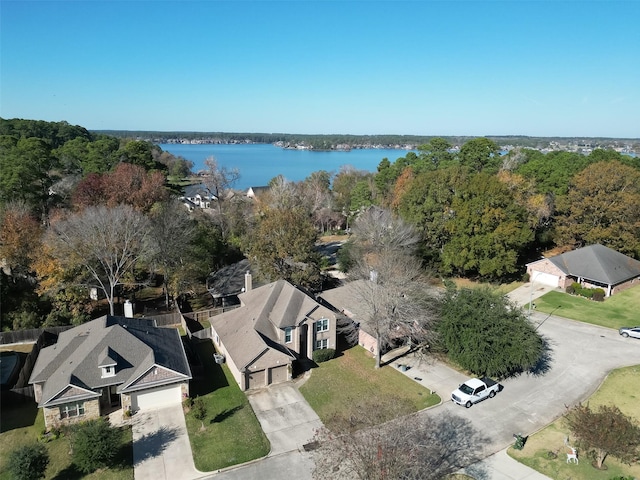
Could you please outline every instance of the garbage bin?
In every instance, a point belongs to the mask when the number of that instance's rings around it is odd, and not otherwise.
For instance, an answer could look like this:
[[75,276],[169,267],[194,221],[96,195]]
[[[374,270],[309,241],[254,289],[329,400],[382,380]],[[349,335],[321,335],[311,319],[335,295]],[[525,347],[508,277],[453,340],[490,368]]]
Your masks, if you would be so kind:
[[218,354],[214,354],[214,359],[217,364],[221,364],[224,363],[225,359],[224,355]]

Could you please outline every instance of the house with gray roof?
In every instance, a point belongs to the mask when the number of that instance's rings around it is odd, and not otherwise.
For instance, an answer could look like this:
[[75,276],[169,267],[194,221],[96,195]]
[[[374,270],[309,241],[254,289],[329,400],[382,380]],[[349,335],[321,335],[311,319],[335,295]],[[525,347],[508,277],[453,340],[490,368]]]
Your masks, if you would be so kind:
[[119,317],[107,315],[60,333],[56,343],[40,351],[29,381],[34,386],[35,400],[44,412],[45,424],[47,428],[94,418],[118,408],[133,411],[180,403],[189,394],[189,381],[192,377],[182,341],[176,329],[156,327],[154,320]]
[[640,261],[634,259],[600,244],[595,244],[558,255],[527,264],[527,271],[531,282],[557,287],[564,289],[575,282],[589,288],[604,288],[606,297],[640,284]]
[[212,338],[217,349],[225,358],[231,372],[242,390],[258,388],[291,379],[292,363],[298,360],[311,358],[314,350],[330,348],[336,349],[336,330],[337,314],[285,280],[279,280],[254,289],[248,281],[246,290],[239,295],[240,307],[211,318]]

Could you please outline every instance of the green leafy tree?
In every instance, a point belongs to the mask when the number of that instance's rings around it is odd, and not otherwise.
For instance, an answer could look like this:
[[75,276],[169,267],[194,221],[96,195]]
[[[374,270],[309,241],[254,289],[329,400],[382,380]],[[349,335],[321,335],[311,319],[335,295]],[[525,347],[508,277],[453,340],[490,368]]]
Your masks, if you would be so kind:
[[319,266],[319,257],[315,249],[317,233],[307,212],[301,208],[268,208],[258,220],[255,228],[247,235],[245,249],[247,256],[258,268],[259,274],[270,282],[279,279],[285,279],[296,285],[313,290],[320,288],[321,280]]
[[408,180],[404,190],[397,199],[399,215],[406,221],[415,225],[421,233],[425,245],[427,257],[433,259],[435,263],[439,263],[441,251],[450,239],[451,234],[445,226],[453,214],[452,204],[456,195],[468,181],[469,174],[467,169],[457,166],[424,172]]
[[118,452],[121,440],[121,434],[119,430],[111,426],[106,418],[102,417],[100,418],[80,423],[74,426],[72,437],[73,462],[82,473],[90,473],[100,468],[109,467],[112,463]]
[[500,167],[501,163],[499,146],[493,141],[483,137],[470,140],[462,145],[459,154],[459,158],[460,164],[469,168],[475,172],[496,173]]
[[618,458],[621,462],[629,462],[637,458],[640,444],[640,428],[632,419],[621,412],[619,408],[613,405],[602,405],[597,410],[593,410],[587,405],[579,404],[570,410],[565,417],[571,431],[578,440],[578,446],[586,450],[594,458],[597,469],[602,469],[608,455]]
[[440,344],[450,360],[478,376],[504,377],[524,371],[535,369],[544,354],[544,341],[524,316],[521,309],[511,303],[505,295],[488,288],[466,288],[458,290],[453,287],[449,287],[442,299],[437,326]]
[[531,150],[525,150],[527,160],[518,167],[515,172],[522,175],[526,178],[534,180],[539,193],[550,193],[557,196],[566,195],[571,178],[591,163],[591,160],[583,155],[573,152],[557,151],[546,154]]
[[49,463],[49,455],[45,446],[41,443],[34,443],[22,446],[17,448],[10,453],[8,458],[7,469],[10,473],[13,479],[18,480],[36,480],[45,477],[46,469]]
[[57,177],[54,175],[55,159],[51,154],[51,147],[45,140],[38,138],[20,138],[13,146],[11,138],[3,138],[0,157],[0,201],[20,200],[28,204],[31,209],[38,212],[45,218],[48,212],[49,189]]
[[441,257],[442,267],[445,271],[463,274],[476,273],[484,277],[497,278],[517,271],[519,256],[534,238],[533,230],[529,227],[526,210],[517,204],[506,186],[495,177],[480,173],[470,177],[467,183],[458,190],[452,200],[444,226],[448,241],[443,245]]
[[196,397],[193,403],[191,411],[192,411],[193,415],[197,420],[201,421],[201,430],[204,430],[204,420],[207,415],[207,407],[206,403],[202,397]]
[[163,166],[154,161],[153,152],[154,145],[149,142],[138,140],[131,140],[126,142],[119,152],[121,161],[142,167],[146,170],[151,170],[164,167]]
[[451,165],[454,160],[454,154],[451,152],[452,146],[448,141],[440,137],[435,137],[426,144],[418,146],[420,163],[417,171],[431,170]]
[[606,161],[590,165],[573,178],[568,194],[559,205],[559,213],[557,217],[557,244],[579,246],[600,243],[636,258],[640,258],[640,170],[615,161]]

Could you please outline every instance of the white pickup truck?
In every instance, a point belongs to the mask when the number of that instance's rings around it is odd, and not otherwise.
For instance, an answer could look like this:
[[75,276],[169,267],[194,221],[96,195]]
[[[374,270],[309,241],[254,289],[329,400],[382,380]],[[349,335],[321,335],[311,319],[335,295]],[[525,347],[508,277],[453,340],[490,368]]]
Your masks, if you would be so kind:
[[459,405],[463,405],[467,408],[469,408],[474,404],[479,402],[487,398],[493,398],[500,390],[500,385],[492,379],[485,377],[481,379],[475,378],[471,379],[460,385],[457,389],[453,391],[451,397],[452,401]]

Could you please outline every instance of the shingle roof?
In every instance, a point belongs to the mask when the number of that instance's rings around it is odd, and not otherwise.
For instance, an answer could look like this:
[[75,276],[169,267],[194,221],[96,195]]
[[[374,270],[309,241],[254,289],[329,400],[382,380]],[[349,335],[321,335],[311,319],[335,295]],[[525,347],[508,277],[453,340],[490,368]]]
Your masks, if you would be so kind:
[[218,335],[222,340],[227,351],[238,368],[242,369],[251,364],[255,359],[265,355],[272,356],[279,356],[286,355],[289,359],[293,355],[283,346],[279,342],[279,330],[289,326],[296,326],[304,322],[316,309],[322,307],[315,300],[284,280],[279,280],[241,294],[239,297],[242,303],[241,307],[214,317],[211,321],[213,327]]
[[[119,390],[155,365],[166,367],[176,373],[176,378],[191,379],[191,373],[178,331],[174,329],[156,328],[152,319],[133,319],[122,317],[104,316],[61,333],[56,344],[41,350],[38,357],[30,379],[30,383],[43,383],[41,405],[61,403],[56,401],[57,396],[71,386],[92,390],[109,385],[120,385]],[[102,378],[101,366],[112,365],[116,362],[116,376]]]
[[336,309],[343,312],[350,318],[360,323],[360,328],[371,334],[368,327],[368,321],[370,317],[370,306],[363,300],[361,292],[366,286],[367,280],[360,279],[349,282],[339,287],[323,291],[320,297]]
[[549,260],[566,274],[576,276],[610,285],[616,285],[635,277],[640,277],[640,262],[614,250],[599,244],[595,244],[549,258]]

